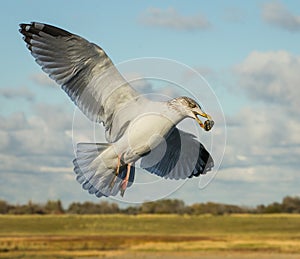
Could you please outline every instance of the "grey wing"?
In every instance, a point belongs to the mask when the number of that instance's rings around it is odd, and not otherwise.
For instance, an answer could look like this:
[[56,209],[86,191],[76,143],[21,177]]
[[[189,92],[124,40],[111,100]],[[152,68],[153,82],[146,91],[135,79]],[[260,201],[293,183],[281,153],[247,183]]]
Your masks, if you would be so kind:
[[49,76],[57,82],[73,101],[90,120],[103,123],[108,131],[112,124],[113,118],[118,110],[125,104],[135,99],[138,95],[117,70],[110,59],[100,47],[94,44],[89,42],[83,38],[61,29],[50,25],[33,22],[30,24],[20,24],[20,31],[23,35],[28,48],[36,61]]
[[152,173],[165,178],[174,179],[184,179],[189,177],[198,176],[201,174],[205,174],[213,168],[214,164],[212,157],[202,144],[191,134],[178,129],[175,126],[166,138],[164,143],[163,141],[148,154],[141,159],[141,167]]

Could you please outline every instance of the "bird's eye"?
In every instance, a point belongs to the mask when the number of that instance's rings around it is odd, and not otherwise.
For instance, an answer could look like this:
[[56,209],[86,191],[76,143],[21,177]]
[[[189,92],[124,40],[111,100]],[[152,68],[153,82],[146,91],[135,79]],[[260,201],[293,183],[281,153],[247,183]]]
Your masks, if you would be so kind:
[[191,108],[196,108],[197,104],[196,106],[196,103],[195,103],[190,100],[186,101],[188,102],[188,106]]

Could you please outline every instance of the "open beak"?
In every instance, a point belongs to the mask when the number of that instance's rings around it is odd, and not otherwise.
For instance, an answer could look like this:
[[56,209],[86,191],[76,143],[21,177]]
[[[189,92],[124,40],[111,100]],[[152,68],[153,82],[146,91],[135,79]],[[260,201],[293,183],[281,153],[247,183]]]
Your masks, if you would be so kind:
[[[195,116],[195,120],[197,121],[200,126],[201,127],[205,130],[208,131],[213,127],[214,123],[214,122],[211,117],[211,116],[205,113],[199,109],[200,110],[194,111],[193,111]],[[198,115],[200,115],[202,117],[207,118],[207,119],[204,123],[199,119]]]

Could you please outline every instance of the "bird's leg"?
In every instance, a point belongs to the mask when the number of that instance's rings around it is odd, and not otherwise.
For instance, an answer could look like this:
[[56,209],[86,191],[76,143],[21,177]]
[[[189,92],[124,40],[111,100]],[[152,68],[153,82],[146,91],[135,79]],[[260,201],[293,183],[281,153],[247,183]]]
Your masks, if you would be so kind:
[[131,164],[130,162],[127,166],[127,170],[126,175],[124,179],[121,184],[121,196],[123,197],[128,184],[129,177],[130,175],[131,168]]
[[116,171],[114,177],[111,182],[109,187],[110,187],[111,190],[114,186],[116,181],[119,174],[120,167],[121,163],[121,155],[118,155],[117,166]]

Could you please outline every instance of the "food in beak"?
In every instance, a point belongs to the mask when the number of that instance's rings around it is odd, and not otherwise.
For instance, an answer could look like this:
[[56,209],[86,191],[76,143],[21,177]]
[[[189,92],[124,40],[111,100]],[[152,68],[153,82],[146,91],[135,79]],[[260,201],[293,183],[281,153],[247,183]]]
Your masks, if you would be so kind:
[[207,131],[211,130],[212,126],[213,128],[214,122],[213,120],[206,120],[204,123],[204,127],[203,128]]

